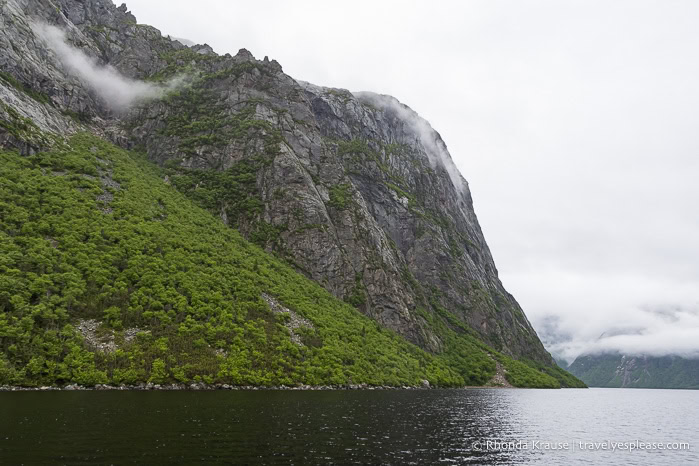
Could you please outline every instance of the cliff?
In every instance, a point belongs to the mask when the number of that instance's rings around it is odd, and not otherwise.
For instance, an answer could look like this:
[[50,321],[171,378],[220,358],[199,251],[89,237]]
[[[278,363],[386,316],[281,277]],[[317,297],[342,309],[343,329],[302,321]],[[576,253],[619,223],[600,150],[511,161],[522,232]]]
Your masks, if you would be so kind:
[[72,134],[87,131],[131,151],[141,153],[160,167],[161,180],[244,236],[375,321],[431,354],[445,355],[458,366],[478,347],[523,361],[540,371],[558,371],[517,302],[504,288],[477,220],[468,184],[456,168],[441,137],[424,119],[392,96],[325,88],[292,79],[275,60],[257,60],[243,48],[235,56],[215,54],[207,45],[186,46],[137,21],[126,7],[99,0],[8,0],[0,3],[0,71],[0,144],[27,156],[48,150]]

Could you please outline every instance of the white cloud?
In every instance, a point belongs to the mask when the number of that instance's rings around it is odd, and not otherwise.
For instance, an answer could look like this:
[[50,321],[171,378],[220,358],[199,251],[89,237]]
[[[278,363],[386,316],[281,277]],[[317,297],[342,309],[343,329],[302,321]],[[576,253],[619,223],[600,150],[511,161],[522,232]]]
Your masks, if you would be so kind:
[[176,88],[182,81],[181,77],[175,78],[167,83],[161,85],[130,79],[120,74],[117,70],[110,66],[101,66],[93,59],[80,50],[70,45],[66,39],[66,33],[57,27],[41,22],[37,22],[32,25],[33,31],[54,51],[66,68],[96,92],[111,107],[115,110],[123,110],[136,103],[160,97],[167,91]]
[[628,354],[645,354],[656,355],[677,354],[699,358],[699,301],[696,295],[696,283],[690,280],[680,280],[673,278],[662,280],[656,277],[630,274],[601,274],[595,277],[582,273],[570,273],[553,268],[535,273],[525,273],[515,278],[522,291],[520,300],[536,302],[539,312],[529,315],[550,351],[571,363],[580,354],[607,351],[617,351]]

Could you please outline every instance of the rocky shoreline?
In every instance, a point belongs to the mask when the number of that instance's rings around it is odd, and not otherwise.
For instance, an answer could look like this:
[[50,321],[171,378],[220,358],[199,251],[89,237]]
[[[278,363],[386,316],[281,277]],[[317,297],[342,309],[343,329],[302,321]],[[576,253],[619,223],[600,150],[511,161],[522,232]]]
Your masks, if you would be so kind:
[[140,391],[157,390],[173,391],[178,390],[204,391],[223,390],[406,390],[429,389],[433,388],[426,379],[420,386],[378,386],[363,384],[335,385],[309,385],[287,386],[283,385],[275,386],[257,386],[247,385],[243,386],[227,384],[208,384],[200,382],[187,384],[162,384],[144,383],[133,385],[117,385],[98,384],[94,386],[84,386],[76,384],[71,384],[63,386],[44,386],[34,387],[12,386],[0,386],[0,391],[61,391],[126,390],[136,390]]
[[[432,386],[426,380],[420,386],[378,386],[363,384],[335,385],[309,385],[287,386],[283,385],[277,386],[262,386],[219,384],[194,383],[186,384],[159,384],[145,383],[134,385],[116,385],[98,384],[94,386],[84,386],[76,384],[71,384],[63,386],[47,386],[31,387],[0,385],[0,392],[33,391],[153,391],[157,390],[164,391],[200,391],[233,390],[251,391],[256,390],[302,390],[306,391],[339,390],[426,390],[440,388]],[[457,387],[458,389],[485,388],[516,388],[511,386],[471,386]]]

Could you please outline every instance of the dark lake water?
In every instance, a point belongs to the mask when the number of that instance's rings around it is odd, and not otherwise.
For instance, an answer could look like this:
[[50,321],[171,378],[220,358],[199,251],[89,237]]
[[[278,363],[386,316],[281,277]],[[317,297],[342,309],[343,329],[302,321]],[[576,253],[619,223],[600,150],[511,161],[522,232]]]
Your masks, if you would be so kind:
[[[298,464],[538,464],[609,464],[618,465],[699,464],[699,391],[620,389],[552,390],[465,389],[461,390],[391,391],[302,391],[124,392],[102,391],[76,392],[0,392],[0,464]],[[612,449],[612,442],[637,442],[690,443],[689,450],[603,450],[602,444],[581,449],[579,442],[600,442]]]

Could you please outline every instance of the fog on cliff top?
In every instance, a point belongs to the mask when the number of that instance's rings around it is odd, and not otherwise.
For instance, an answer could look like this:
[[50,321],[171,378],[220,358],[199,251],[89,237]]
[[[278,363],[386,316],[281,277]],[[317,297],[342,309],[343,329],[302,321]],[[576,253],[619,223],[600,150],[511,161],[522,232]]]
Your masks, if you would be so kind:
[[432,166],[442,166],[446,171],[452,183],[458,192],[462,192],[467,188],[467,184],[451,157],[445,144],[428,122],[413,110],[392,96],[378,94],[366,91],[353,93],[361,101],[366,102],[383,111],[392,114],[407,125],[412,133],[416,135],[419,142],[424,148]]
[[693,59],[699,46],[699,3],[690,1],[602,0],[514,0],[338,2],[310,1],[234,2],[202,0],[195,5],[183,0],[131,0],[129,6],[140,22],[154,25],[166,33],[210,44],[221,54],[245,47],[259,57],[276,58],[290,76],[323,85],[393,95],[414,109],[442,135],[458,168],[469,182],[478,215],[506,287],[517,297],[538,332],[569,360],[581,352],[597,349],[696,355],[699,348],[699,156],[699,61]]

